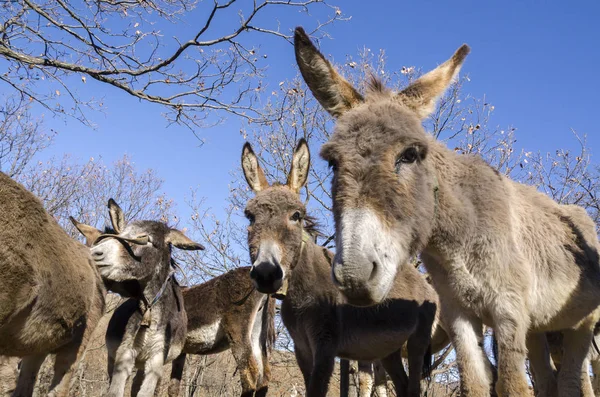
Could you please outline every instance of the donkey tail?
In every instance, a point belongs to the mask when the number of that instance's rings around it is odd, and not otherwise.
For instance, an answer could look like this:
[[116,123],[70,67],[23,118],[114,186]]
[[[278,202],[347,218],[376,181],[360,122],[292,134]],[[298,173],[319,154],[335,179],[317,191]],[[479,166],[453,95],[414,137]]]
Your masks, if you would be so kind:
[[431,342],[428,346],[424,356],[423,366],[422,373],[422,379],[429,379],[431,378],[432,366],[432,360],[433,356],[432,351],[432,347]]
[[276,304],[275,298],[274,298],[269,295],[267,295],[266,301],[263,309],[262,318],[262,323],[260,339],[260,344],[264,355],[268,357],[272,351],[276,338],[275,324]]

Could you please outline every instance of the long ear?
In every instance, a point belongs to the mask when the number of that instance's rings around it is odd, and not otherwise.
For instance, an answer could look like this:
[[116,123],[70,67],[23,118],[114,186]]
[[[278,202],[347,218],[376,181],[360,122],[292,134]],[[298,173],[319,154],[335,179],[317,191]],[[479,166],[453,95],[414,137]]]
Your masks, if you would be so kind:
[[109,198],[108,205],[111,222],[114,229],[117,234],[121,233],[125,227],[125,218],[124,214],[122,210],[119,206],[114,200],[115,199]]
[[421,119],[424,119],[432,113],[434,109],[436,101],[445,91],[452,82],[459,71],[466,57],[470,53],[469,45],[463,44],[454,54],[450,59],[435,69],[422,76],[397,95],[398,99],[407,106],[416,112]]
[[206,248],[201,244],[197,243],[188,238],[184,233],[176,229],[170,229],[166,237],[165,238],[165,242],[177,248],[187,250],[203,250]]
[[244,145],[241,158],[242,167],[246,181],[252,190],[256,193],[269,187],[269,186],[264,173],[258,162],[257,158],[251,147],[250,143],[246,142]]
[[317,49],[301,26],[295,29],[294,43],[296,60],[302,75],[306,83],[315,97],[319,102],[332,116],[337,117],[354,106],[363,101],[362,96],[354,89],[352,85],[341,76]]
[[297,193],[298,193],[305,184],[307,180],[310,164],[310,154],[307,142],[304,138],[301,138],[298,143],[293,156],[290,174],[288,175],[287,186]]
[[86,238],[86,246],[91,247],[93,244],[101,234],[101,231],[93,227],[79,222],[70,216],[69,219],[80,233]]

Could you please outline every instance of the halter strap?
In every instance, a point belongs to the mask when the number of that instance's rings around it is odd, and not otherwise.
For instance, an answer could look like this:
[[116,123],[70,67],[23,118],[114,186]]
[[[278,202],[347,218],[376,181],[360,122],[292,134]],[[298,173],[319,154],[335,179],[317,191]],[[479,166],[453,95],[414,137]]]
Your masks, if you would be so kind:
[[[302,231],[302,240],[300,250],[298,256],[294,262],[294,266],[289,269],[291,270],[296,267],[297,262],[299,261],[302,254],[304,250],[306,245],[309,241],[313,241],[313,237],[303,228]],[[275,292],[272,296],[279,300],[283,300],[287,294],[289,283],[288,278],[284,278],[281,288]]]
[[433,189],[434,201],[434,219],[437,218],[438,211],[439,205],[439,185],[438,180],[436,175],[434,173],[434,185]]
[[158,302],[163,295],[169,283],[173,278],[174,272],[175,271],[171,270],[168,276],[165,280],[160,289],[154,297],[149,303],[145,296],[142,293],[142,299],[140,299],[141,303],[144,303],[145,307],[144,309],[140,308],[143,314],[142,323],[139,325],[144,326],[151,326],[151,310],[154,305]]
[[107,234],[101,234],[101,235],[97,237],[93,244],[96,245],[102,240],[109,238],[113,238],[118,240],[121,241],[138,245],[144,245],[148,244],[150,238],[146,235],[135,238],[128,238],[120,236],[116,234],[111,234],[105,233]]

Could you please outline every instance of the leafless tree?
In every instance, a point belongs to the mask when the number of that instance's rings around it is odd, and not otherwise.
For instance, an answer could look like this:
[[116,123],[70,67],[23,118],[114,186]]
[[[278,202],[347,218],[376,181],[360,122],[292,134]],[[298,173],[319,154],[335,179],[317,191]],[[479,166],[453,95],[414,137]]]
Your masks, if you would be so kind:
[[172,206],[173,202],[160,192],[163,182],[153,170],[138,171],[127,154],[108,166],[102,160],[92,158],[84,162],[69,155],[44,161],[38,161],[36,156],[53,144],[54,133],[47,130],[41,119],[31,116],[29,102],[9,97],[0,107],[0,170],[21,183],[41,199],[46,209],[74,236],[78,236],[67,217],[73,216],[83,222],[102,227],[107,219],[106,203],[110,197],[115,198],[131,218],[159,219],[170,222],[177,222]]
[[304,12],[310,19],[314,33],[320,34],[322,27],[336,20],[343,19],[341,11],[322,0],[143,0],[12,0],[0,2],[0,56],[4,60],[1,65],[0,81],[51,112],[70,115],[87,124],[86,109],[103,107],[101,99],[92,97],[85,89],[85,83],[90,79],[109,85],[138,99],[162,105],[169,121],[192,127],[201,125],[209,110],[225,111],[252,120],[257,117],[254,103],[263,86],[261,80],[268,55],[258,45],[267,35],[289,40],[292,26],[283,28],[273,15],[282,16],[295,11]]

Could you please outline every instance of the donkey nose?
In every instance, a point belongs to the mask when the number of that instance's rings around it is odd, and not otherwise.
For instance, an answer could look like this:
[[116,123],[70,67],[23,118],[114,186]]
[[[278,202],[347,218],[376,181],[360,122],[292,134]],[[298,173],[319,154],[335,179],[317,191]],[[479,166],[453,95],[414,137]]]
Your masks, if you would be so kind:
[[253,266],[250,273],[250,277],[254,282],[256,287],[259,292],[269,294],[277,292],[281,287],[283,283],[283,272],[281,267],[279,264],[275,264],[268,262],[262,262],[257,265]]

